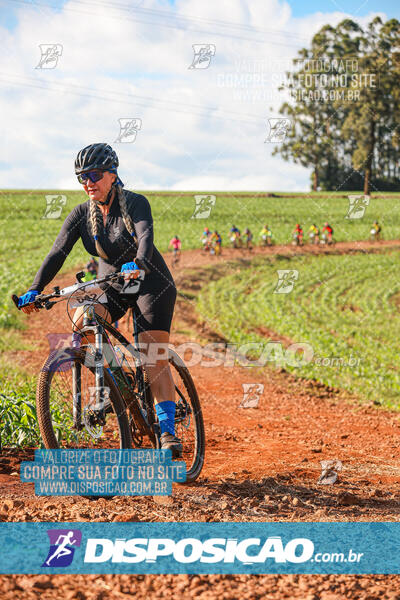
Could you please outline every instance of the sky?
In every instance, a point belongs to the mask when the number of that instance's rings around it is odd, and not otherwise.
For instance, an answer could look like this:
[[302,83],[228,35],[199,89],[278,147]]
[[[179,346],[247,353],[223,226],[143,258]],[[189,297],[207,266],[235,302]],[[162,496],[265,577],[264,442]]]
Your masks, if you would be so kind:
[[309,44],[313,35],[326,23],[334,25],[349,17],[365,25],[377,14],[383,19],[400,18],[400,4],[393,0],[233,0],[228,2],[178,0],[0,0],[0,38],[3,44],[0,59],[0,98],[2,150],[0,156],[0,188],[35,189],[79,189],[73,168],[76,154],[82,147],[95,142],[108,142],[116,149],[120,159],[120,176],[128,189],[151,190],[192,190],[307,191],[310,186],[310,170],[272,155],[277,143],[269,139],[271,120],[279,116],[279,107],[286,98],[277,88],[299,49]]

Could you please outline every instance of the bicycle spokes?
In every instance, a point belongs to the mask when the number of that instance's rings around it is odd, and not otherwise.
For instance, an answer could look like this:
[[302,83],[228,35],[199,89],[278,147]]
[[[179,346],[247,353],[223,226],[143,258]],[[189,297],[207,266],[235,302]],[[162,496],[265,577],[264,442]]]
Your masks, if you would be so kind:
[[105,384],[103,388],[100,405],[98,399],[98,391],[94,369],[87,367],[84,360],[75,360],[71,366],[71,359],[67,369],[65,363],[62,368],[56,368],[44,373],[43,377],[48,380],[43,387],[43,419],[49,446],[53,447],[56,440],[60,447],[89,447],[102,446],[111,448],[120,447],[121,431],[121,421],[124,417],[125,407],[121,401],[117,411],[114,390],[109,389],[112,383],[111,375],[105,369]]

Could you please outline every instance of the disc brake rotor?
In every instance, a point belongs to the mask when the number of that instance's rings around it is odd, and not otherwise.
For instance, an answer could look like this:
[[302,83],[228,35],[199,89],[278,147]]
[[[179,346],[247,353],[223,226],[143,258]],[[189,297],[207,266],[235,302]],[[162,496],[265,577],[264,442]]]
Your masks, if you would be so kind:
[[178,423],[187,429],[189,428],[191,420],[191,411],[190,406],[186,402],[178,401],[176,404],[175,423]]
[[83,412],[83,421],[86,429],[89,435],[94,439],[100,438],[103,432],[103,427],[97,420],[97,416],[90,406],[85,406]]

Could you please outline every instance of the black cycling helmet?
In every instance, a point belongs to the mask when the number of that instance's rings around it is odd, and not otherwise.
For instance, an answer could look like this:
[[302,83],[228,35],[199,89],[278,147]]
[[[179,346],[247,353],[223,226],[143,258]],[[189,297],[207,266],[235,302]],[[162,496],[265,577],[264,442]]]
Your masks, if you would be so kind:
[[116,153],[111,146],[105,143],[96,143],[87,146],[80,151],[77,156],[75,162],[75,172],[77,176],[83,172],[96,169],[103,170],[116,169],[119,165],[119,161]]

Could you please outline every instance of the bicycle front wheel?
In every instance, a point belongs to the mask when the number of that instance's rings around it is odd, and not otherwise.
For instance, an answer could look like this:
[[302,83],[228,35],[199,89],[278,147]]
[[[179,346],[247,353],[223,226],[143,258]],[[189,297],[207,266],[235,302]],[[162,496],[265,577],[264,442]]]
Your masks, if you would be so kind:
[[103,448],[126,449],[132,447],[129,422],[125,405],[112,376],[108,369],[104,368],[105,422],[101,422],[100,415],[96,405],[96,388],[93,358],[86,355],[87,350],[66,348],[52,352],[44,363],[38,379],[36,400],[39,428],[45,447],[50,449],[65,448]]

